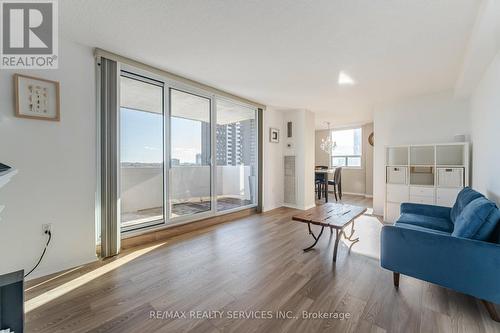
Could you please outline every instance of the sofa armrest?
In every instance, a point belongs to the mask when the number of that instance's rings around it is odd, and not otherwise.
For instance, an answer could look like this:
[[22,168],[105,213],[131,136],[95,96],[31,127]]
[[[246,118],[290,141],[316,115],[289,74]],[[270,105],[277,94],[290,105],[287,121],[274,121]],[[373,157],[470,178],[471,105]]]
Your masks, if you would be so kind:
[[406,203],[402,203],[400,208],[401,214],[406,213],[428,216],[443,218],[450,219],[451,208],[447,207],[430,205],[424,204]]
[[389,270],[433,283],[495,303],[500,303],[500,244],[486,242],[397,227],[398,226],[383,226],[381,234],[381,266]]

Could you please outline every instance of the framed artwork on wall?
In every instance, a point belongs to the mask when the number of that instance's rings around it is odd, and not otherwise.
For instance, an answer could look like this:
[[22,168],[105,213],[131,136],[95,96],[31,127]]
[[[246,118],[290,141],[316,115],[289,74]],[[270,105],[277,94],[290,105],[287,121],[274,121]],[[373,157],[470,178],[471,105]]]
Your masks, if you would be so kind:
[[59,82],[28,76],[18,74],[14,74],[15,108],[15,117],[54,121],[60,121],[60,86]]
[[270,128],[269,137],[270,142],[274,143],[278,143],[279,141],[279,129],[275,128]]

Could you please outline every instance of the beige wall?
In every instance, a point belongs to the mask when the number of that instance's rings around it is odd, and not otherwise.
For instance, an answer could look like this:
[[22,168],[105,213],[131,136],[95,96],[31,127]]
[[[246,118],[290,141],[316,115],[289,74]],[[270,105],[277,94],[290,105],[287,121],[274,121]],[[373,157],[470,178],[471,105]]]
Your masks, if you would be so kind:
[[[373,131],[373,123],[362,126],[362,134],[363,138],[362,143],[362,157],[361,168],[344,168],[342,172],[342,188],[343,192],[367,195],[373,195],[373,147],[368,144],[368,137]],[[321,130],[316,131],[315,140],[315,164],[328,166],[328,154],[320,148],[321,140],[328,135],[328,130]]]

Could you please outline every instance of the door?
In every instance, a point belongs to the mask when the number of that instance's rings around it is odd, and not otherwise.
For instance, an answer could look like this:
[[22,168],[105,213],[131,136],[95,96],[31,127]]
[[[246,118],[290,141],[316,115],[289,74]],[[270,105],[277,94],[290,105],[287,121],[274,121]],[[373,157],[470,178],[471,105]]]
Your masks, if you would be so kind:
[[122,231],[127,231],[158,224],[164,223],[164,93],[163,83],[126,72],[122,71],[120,79],[120,171],[120,222]]
[[212,98],[173,88],[169,88],[170,114],[170,158],[169,181],[169,216],[170,220],[188,219],[200,214],[212,211],[212,188],[211,119],[211,99]]

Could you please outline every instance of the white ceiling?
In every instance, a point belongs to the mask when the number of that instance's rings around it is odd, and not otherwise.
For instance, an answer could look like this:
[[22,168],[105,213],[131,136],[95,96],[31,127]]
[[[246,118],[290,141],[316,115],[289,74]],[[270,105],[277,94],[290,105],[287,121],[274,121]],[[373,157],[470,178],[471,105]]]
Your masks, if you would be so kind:
[[[371,121],[373,105],[389,102],[409,96],[452,89],[457,79],[480,0],[271,0],[263,1],[241,0],[89,0],[83,1],[65,0],[59,2],[61,36],[87,45],[99,47],[268,105],[291,108],[306,108],[315,112],[318,126],[324,120],[331,120],[335,126]],[[353,78],[357,85],[338,87],[337,80],[341,70]]]

